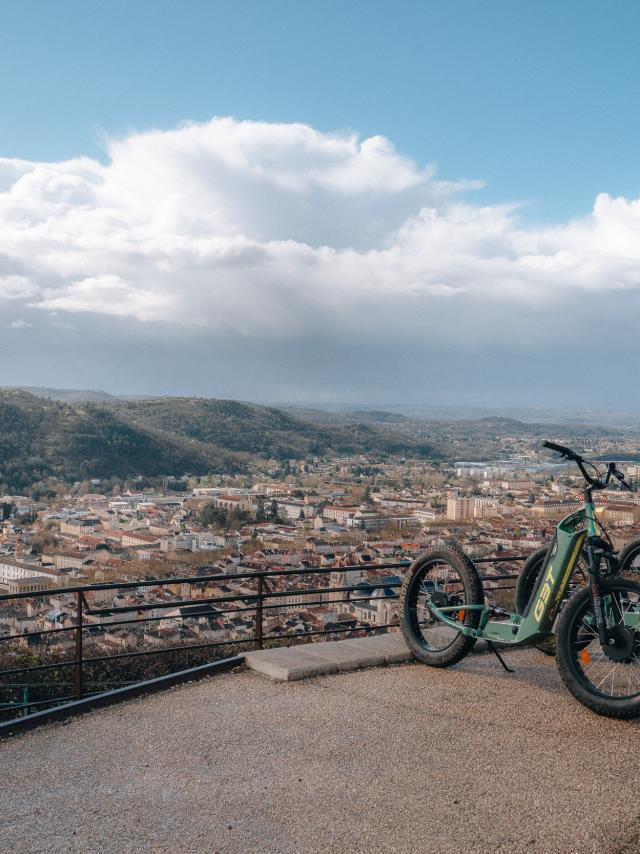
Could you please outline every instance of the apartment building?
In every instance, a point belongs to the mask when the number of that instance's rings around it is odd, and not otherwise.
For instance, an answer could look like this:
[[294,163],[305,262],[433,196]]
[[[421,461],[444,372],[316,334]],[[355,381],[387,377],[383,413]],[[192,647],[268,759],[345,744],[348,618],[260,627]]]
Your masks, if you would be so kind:
[[534,504],[532,509],[534,514],[546,518],[559,518],[572,512],[582,506],[580,501],[572,499],[560,500],[548,499],[544,499]]
[[473,518],[474,512],[474,499],[470,497],[453,497],[447,499],[447,504],[446,517],[451,520],[458,521]]
[[324,507],[322,513],[323,519],[330,520],[335,522],[340,525],[346,525],[347,519],[355,514],[359,508],[352,505],[348,506],[342,505],[330,505]]
[[102,525],[98,518],[72,518],[61,520],[60,530],[61,534],[71,535],[76,537],[88,534],[92,534],[97,530],[101,529]]

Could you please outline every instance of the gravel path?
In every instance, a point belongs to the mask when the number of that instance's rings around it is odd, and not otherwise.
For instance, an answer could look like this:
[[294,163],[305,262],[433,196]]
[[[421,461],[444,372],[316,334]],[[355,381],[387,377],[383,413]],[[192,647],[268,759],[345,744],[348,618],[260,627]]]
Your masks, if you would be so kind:
[[605,720],[580,707],[562,687],[553,661],[532,650],[507,655],[517,671],[514,677],[503,672],[492,655],[474,655],[445,672],[414,664],[353,672],[291,683],[274,683],[251,671],[225,674],[40,729],[0,744],[2,767],[0,849],[4,852],[220,852],[226,854],[257,852],[518,852],[628,854],[640,851],[640,724]]

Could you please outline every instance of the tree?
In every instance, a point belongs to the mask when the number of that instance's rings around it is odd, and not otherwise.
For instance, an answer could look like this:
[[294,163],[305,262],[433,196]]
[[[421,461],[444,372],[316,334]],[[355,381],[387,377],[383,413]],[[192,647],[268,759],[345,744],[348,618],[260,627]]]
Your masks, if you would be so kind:
[[48,549],[57,547],[58,543],[58,538],[50,531],[41,531],[32,538],[31,543],[31,550],[33,554],[41,554]]
[[242,545],[242,553],[246,555],[251,555],[260,550],[261,548],[261,544],[257,536],[255,531],[254,531],[250,540],[246,542]]
[[215,527],[219,529],[225,529],[227,526],[227,513],[223,508],[215,507],[212,503],[204,507],[200,514],[199,520],[203,525]]

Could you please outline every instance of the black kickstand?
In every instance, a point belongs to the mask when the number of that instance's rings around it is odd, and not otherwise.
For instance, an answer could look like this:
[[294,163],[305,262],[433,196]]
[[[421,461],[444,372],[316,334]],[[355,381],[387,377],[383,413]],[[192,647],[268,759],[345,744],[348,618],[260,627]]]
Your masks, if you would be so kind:
[[504,669],[509,673],[515,673],[515,670],[514,670],[508,666],[500,654],[497,649],[491,641],[487,640],[486,642],[489,648],[496,656]]

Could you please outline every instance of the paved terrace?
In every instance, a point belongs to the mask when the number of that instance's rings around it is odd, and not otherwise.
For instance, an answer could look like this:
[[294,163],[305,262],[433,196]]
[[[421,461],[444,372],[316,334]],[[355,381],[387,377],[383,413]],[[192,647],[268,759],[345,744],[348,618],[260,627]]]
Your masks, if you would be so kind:
[[276,682],[257,672],[241,669],[10,738],[0,745],[3,772],[0,793],[2,852],[235,852],[532,852],[628,853],[640,851],[640,725],[600,719],[579,706],[563,688],[553,661],[533,650],[508,654],[518,673],[507,675],[491,654],[474,654],[454,668],[441,672],[413,663],[318,676],[294,682]]

